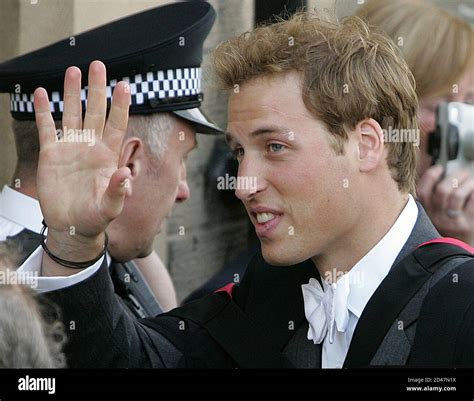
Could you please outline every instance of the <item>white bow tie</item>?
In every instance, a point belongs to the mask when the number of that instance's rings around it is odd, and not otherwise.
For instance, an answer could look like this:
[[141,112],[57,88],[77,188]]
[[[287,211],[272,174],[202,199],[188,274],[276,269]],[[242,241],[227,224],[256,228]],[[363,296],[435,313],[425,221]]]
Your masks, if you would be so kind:
[[345,332],[349,321],[349,312],[347,306],[347,301],[350,290],[348,277],[345,275],[335,282],[337,283],[329,284],[323,281],[325,289],[324,292],[318,280],[311,278],[308,284],[302,285],[302,289],[304,301],[305,315],[309,323],[308,340],[313,340],[314,344],[321,344],[325,338],[328,332],[331,345],[334,341],[334,332],[336,328],[338,332]]

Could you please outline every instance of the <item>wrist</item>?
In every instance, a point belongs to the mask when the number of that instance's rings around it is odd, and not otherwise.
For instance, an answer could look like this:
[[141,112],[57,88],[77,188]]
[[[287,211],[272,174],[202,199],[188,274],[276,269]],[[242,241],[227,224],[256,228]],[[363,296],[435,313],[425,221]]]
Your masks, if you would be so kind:
[[68,231],[59,231],[52,229],[48,229],[48,232],[46,242],[48,248],[53,254],[59,258],[74,262],[82,262],[93,259],[104,250],[105,233],[101,233],[95,236],[90,237],[77,234],[72,234]]

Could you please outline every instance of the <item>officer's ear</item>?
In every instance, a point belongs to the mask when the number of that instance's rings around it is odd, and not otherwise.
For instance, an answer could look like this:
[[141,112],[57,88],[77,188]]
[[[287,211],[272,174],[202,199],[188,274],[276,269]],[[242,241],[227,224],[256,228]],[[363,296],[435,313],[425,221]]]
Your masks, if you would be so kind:
[[138,177],[145,168],[145,159],[146,157],[145,146],[143,142],[140,138],[134,137],[130,137],[124,139],[121,149],[119,160],[119,167],[127,167],[131,170],[131,175],[130,180],[132,181]]
[[373,119],[371,118],[360,121],[353,130],[357,143],[359,170],[361,172],[370,172],[377,168],[380,164],[385,162],[385,151],[383,133],[381,126]]

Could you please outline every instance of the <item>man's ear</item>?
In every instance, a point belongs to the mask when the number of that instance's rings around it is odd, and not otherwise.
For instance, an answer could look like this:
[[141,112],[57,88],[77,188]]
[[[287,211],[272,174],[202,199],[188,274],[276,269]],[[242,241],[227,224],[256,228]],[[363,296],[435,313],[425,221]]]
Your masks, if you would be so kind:
[[146,160],[146,154],[145,150],[144,145],[141,139],[136,137],[132,137],[124,139],[121,150],[119,161],[119,167],[127,167],[131,170],[131,174],[130,181],[136,179],[138,175],[144,171]]
[[377,168],[381,162],[385,162],[385,151],[383,133],[381,126],[373,119],[371,118],[360,121],[356,126],[354,130],[358,142],[359,170],[362,172],[368,172]]

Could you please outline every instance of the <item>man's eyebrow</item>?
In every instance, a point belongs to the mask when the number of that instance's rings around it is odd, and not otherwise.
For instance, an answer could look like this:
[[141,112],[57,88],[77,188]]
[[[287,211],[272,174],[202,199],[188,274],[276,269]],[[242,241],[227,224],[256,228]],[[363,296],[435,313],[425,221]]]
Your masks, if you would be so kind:
[[[276,134],[284,136],[287,136],[290,132],[289,128],[274,126],[264,126],[266,127],[261,127],[251,132],[249,136],[251,137],[255,137],[260,135],[271,134]],[[233,141],[235,141],[234,137],[231,132],[226,132],[225,135],[225,139],[227,143],[228,144],[229,144]]]

